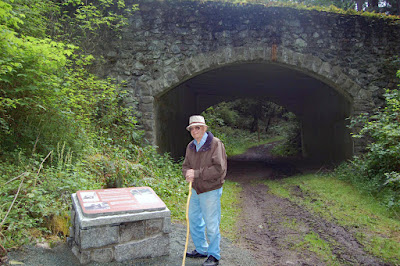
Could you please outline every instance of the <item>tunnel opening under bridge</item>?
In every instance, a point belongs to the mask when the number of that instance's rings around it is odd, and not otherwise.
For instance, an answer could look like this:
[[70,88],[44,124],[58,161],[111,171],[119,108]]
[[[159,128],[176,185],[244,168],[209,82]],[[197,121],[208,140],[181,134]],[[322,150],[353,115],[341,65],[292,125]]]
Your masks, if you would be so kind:
[[186,129],[190,115],[199,114],[209,107],[224,101],[229,101],[241,98],[258,97],[268,98],[272,102],[284,107],[289,111],[295,114],[300,122],[301,130],[302,153],[303,157],[316,162],[325,163],[340,162],[349,158],[353,155],[353,143],[347,124],[347,118],[351,115],[352,109],[351,99],[339,90],[312,73],[307,73],[282,64],[270,63],[239,63],[221,67],[200,73],[155,97],[154,105],[155,119],[155,143],[158,147],[160,152],[169,152],[173,158],[178,159],[184,155],[186,146],[191,139],[190,133]]

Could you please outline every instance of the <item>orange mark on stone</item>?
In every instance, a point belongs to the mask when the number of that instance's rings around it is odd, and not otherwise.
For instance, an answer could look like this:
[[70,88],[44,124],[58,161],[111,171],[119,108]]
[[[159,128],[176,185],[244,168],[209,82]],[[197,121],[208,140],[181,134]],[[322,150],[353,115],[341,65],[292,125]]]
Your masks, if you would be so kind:
[[271,54],[271,59],[272,61],[276,61],[277,59],[277,45],[275,44],[272,45]]

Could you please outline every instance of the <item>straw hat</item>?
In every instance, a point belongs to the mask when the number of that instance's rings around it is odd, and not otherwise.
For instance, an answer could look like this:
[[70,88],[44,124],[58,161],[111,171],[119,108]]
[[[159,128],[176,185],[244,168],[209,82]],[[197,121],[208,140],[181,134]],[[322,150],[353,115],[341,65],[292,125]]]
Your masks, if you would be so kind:
[[198,115],[194,115],[189,118],[189,125],[185,128],[189,131],[190,131],[190,127],[195,126],[207,126],[205,122],[205,120],[203,116]]

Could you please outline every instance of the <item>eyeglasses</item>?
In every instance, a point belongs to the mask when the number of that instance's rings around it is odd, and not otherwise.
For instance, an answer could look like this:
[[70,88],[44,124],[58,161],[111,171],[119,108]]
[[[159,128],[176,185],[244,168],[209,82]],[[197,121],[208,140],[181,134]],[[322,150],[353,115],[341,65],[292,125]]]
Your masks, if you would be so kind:
[[190,127],[190,131],[196,130],[200,130],[201,127],[200,126],[196,126],[194,127]]

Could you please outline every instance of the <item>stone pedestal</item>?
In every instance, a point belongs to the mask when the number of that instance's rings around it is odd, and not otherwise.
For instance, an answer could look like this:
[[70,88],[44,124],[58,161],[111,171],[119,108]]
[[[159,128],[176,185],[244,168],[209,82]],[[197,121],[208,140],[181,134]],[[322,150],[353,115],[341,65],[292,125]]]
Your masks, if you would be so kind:
[[78,258],[81,264],[88,263],[92,261],[99,262],[123,261],[151,257],[169,255],[169,237],[171,222],[170,211],[150,187],[141,187],[139,188],[131,188],[109,189],[86,191],[79,191],[72,195],[71,226],[68,242],[73,252]]

